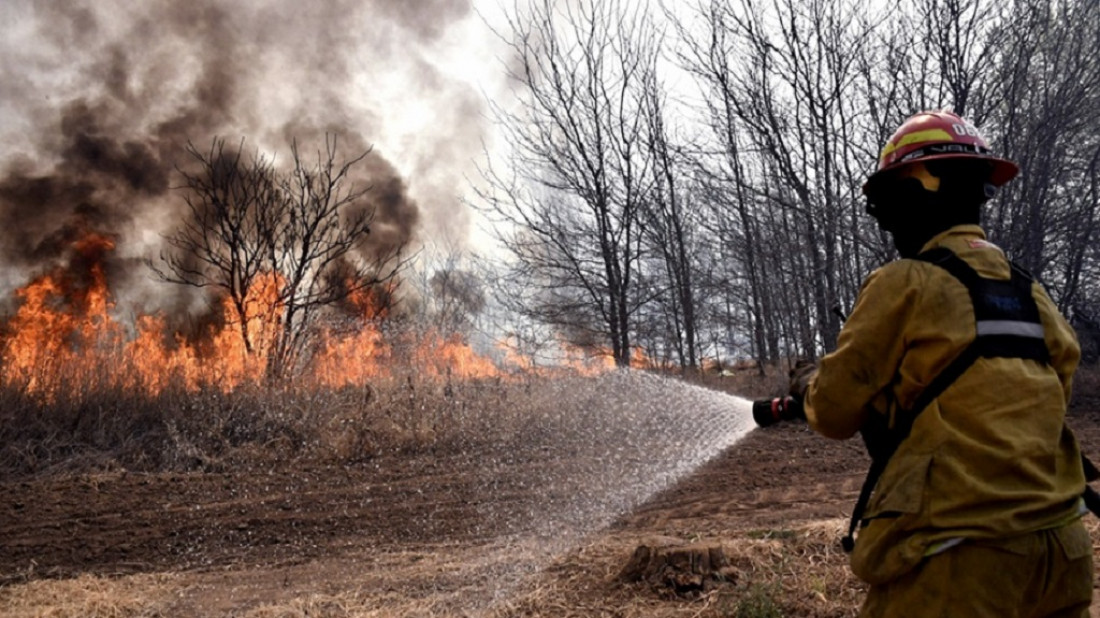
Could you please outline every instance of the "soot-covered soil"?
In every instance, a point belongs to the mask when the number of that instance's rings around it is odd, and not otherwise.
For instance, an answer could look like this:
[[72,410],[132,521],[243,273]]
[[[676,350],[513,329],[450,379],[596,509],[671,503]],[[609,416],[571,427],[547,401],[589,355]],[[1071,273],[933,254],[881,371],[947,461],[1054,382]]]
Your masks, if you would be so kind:
[[[534,447],[505,453],[386,455],[352,465],[294,464],[267,469],[157,474],[114,472],[0,482],[0,583],[9,588],[32,580],[67,578],[88,573],[109,579],[136,573],[174,573],[178,578],[175,595],[163,604],[158,615],[244,615],[249,609],[315,594],[340,595],[350,590],[370,590],[378,615],[391,615],[377,599],[393,598],[394,615],[441,615],[511,613],[566,615],[602,614],[600,599],[610,594],[639,595],[638,589],[614,592],[612,565],[587,578],[599,580],[563,598],[509,605],[508,596],[523,597],[526,587],[553,585],[553,580],[585,572],[586,552],[566,547],[540,553],[537,546],[550,540],[522,536],[532,503],[554,503],[547,486],[531,479],[546,478],[571,455]],[[719,538],[767,534],[813,522],[847,517],[867,463],[857,440],[835,443],[812,435],[804,424],[754,431],[690,475],[572,545],[591,546],[601,537],[621,537],[623,563],[634,539],[656,536]],[[1100,415],[1076,412],[1071,421],[1086,449],[1100,455]],[[699,615],[724,615],[716,607]]]

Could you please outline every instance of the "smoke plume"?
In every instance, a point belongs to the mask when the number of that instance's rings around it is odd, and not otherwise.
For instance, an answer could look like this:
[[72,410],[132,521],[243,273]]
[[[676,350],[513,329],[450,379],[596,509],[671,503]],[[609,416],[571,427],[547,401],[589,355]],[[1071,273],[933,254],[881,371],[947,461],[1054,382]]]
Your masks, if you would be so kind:
[[[219,136],[288,159],[290,139],[307,148],[335,132],[348,153],[373,148],[365,163],[378,243],[399,243],[446,231],[461,239],[467,224],[458,201],[459,183],[480,146],[481,94],[434,62],[453,24],[475,19],[469,0],[364,0],[240,2],[154,0],[138,3],[115,0],[102,2],[5,0],[0,11],[6,34],[0,45],[0,100],[5,111],[0,120],[0,256],[4,267],[0,287],[4,297],[32,276],[73,259],[73,241],[90,232],[109,237],[116,247],[104,265],[116,295],[148,302],[186,304],[191,290],[149,291],[153,284],[140,258],[155,257],[162,234],[179,220],[183,200],[173,182],[189,141],[201,150]],[[434,117],[429,129],[410,137],[392,128],[412,108]]]

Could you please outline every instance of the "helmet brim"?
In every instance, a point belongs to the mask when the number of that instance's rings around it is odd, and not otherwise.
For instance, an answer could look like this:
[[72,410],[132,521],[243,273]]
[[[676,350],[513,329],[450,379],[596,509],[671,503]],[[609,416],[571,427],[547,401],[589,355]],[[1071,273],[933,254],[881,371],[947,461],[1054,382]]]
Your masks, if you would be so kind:
[[869,187],[880,182],[894,171],[913,163],[944,159],[980,159],[988,161],[993,165],[989,180],[994,186],[999,187],[1014,179],[1019,174],[1019,166],[1010,160],[991,156],[978,156],[968,153],[946,153],[926,156],[896,163],[879,170],[870,176],[861,189],[865,195],[869,195]]

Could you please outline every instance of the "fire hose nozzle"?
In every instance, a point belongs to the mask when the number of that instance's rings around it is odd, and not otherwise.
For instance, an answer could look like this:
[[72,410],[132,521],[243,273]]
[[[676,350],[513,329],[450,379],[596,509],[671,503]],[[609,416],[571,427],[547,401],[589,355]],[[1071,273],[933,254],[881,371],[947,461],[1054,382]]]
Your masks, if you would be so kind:
[[789,421],[799,419],[805,419],[805,412],[801,401],[793,397],[788,396],[754,401],[752,407],[753,419],[759,427],[767,427],[782,421]]

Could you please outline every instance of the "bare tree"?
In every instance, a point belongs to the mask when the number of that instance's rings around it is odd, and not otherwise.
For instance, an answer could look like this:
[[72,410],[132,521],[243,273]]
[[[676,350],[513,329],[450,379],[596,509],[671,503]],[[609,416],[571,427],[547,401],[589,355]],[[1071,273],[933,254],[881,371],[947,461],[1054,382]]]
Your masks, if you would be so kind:
[[496,108],[514,155],[509,175],[490,168],[485,202],[513,231],[502,240],[516,259],[509,289],[527,318],[556,327],[577,342],[610,342],[621,364],[639,342],[687,367],[705,345],[718,354],[750,354],[761,362],[830,351],[835,345],[841,322],[868,271],[896,256],[890,240],[865,213],[861,186],[877,164],[879,150],[903,120],[919,110],[950,108],[975,120],[1000,154],[1020,162],[1022,173],[987,209],[986,227],[994,241],[1044,280],[1063,309],[1080,315],[1082,324],[1099,321],[1089,308],[1100,301],[1100,251],[1096,242],[1100,203],[1100,6],[1092,0],[923,0],[876,12],[857,0],[698,1],[694,17],[673,14],[680,65],[696,77],[704,96],[696,111],[707,127],[691,144],[674,143],[666,102],[671,98],[658,76],[655,47],[667,43],[641,8],[626,10],[617,2],[536,0],[514,14],[508,42],[516,56],[513,77],[522,98],[518,108]]
[[703,177],[702,198],[710,207],[711,216],[701,224],[710,233],[710,254],[718,258],[710,272],[712,298],[722,298],[713,314],[726,324],[726,346],[734,349],[736,337],[729,329],[741,321],[735,321],[735,306],[745,305],[744,329],[751,332],[752,356],[760,360],[777,361],[778,341],[774,322],[773,297],[765,287],[766,273],[761,259],[762,235],[757,209],[757,196],[749,180],[743,145],[744,136],[737,113],[737,99],[741,94],[734,82],[733,66],[740,61],[732,30],[727,24],[727,6],[713,1],[698,8],[706,29],[706,37],[696,36],[693,29],[681,23],[675,24],[687,50],[680,55],[680,63],[699,80],[706,95],[707,114],[719,154],[715,161],[699,161]]
[[[734,6],[715,0],[700,6],[701,29],[680,28],[686,41],[685,66],[698,77],[707,94],[712,129],[721,154],[715,165],[707,164],[716,180],[727,187],[743,246],[745,274],[750,284],[756,347],[759,355],[778,337],[767,334],[769,315],[803,316],[805,299],[810,299],[810,313],[784,329],[797,346],[796,354],[811,354],[834,347],[840,323],[835,309],[853,299],[863,273],[856,273],[848,257],[860,253],[863,215],[857,180],[866,173],[867,129],[860,121],[866,92],[859,88],[860,59],[866,58],[874,25],[850,3],[777,1],[765,8],[747,0]],[[798,281],[789,279],[796,272],[804,273]],[[777,246],[784,250],[769,256],[768,252]]]
[[932,63],[931,84],[934,88],[930,97],[933,101],[944,102],[957,113],[966,117],[977,125],[983,125],[990,111],[990,94],[986,83],[993,69],[998,40],[999,20],[1002,12],[995,3],[978,0],[925,0],[917,6],[917,22],[924,27],[916,30],[926,37],[924,46]]
[[224,139],[216,138],[208,151],[200,151],[192,144],[188,144],[187,151],[194,165],[181,169],[187,214],[178,226],[164,237],[169,250],[161,252],[160,264],[150,261],[150,265],[161,280],[203,288],[214,287],[231,302],[245,350],[250,354],[255,353],[257,342],[247,325],[252,317],[246,300],[267,267],[265,239],[273,239],[285,201],[271,160],[257,153],[249,159],[245,159],[243,139],[236,148],[227,148]]
[[642,73],[642,112],[645,117],[645,148],[651,161],[652,180],[649,199],[644,202],[642,210],[645,234],[651,252],[659,258],[666,285],[667,292],[656,297],[663,302],[666,320],[665,337],[673,343],[678,364],[684,369],[695,369],[698,364],[697,335],[698,330],[696,301],[694,252],[699,203],[689,195],[687,177],[688,165],[679,147],[672,143],[667,97],[654,64]]
[[1082,249],[1093,244],[1097,226],[1097,207],[1094,189],[1097,158],[1100,154],[1100,85],[1100,5],[1090,1],[1012,2],[1001,35],[1003,50],[997,68],[996,93],[1000,105],[994,110],[995,140],[1002,152],[1020,164],[1022,175],[1003,190],[991,213],[990,223],[995,240],[1050,287],[1055,300],[1064,308],[1074,305],[1086,253]]
[[[195,165],[190,171],[181,170],[189,216],[165,238],[171,250],[162,254],[160,264],[149,263],[163,280],[202,288],[216,287],[233,305],[237,320],[236,326],[249,354],[264,354],[268,378],[280,378],[295,368],[320,310],[393,278],[404,265],[401,247],[388,247],[380,252],[366,246],[375,212],[363,199],[371,187],[352,183],[351,173],[370,151],[339,161],[336,136],[327,136],[324,147],[311,160],[304,157],[296,143],[291,146],[293,168],[279,175],[270,159],[259,154],[245,161],[241,147],[227,150],[224,140],[215,138],[209,151],[187,148]],[[260,287],[268,293],[259,296]]]
[[509,15],[509,32],[499,34],[515,55],[511,77],[520,88],[518,112],[497,106],[494,112],[512,150],[511,177],[489,167],[483,172],[491,187],[480,195],[489,210],[508,226],[499,239],[515,258],[516,306],[529,317],[556,327],[584,343],[606,342],[619,366],[630,365],[632,318],[645,299],[638,297],[635,278],[641,251],[640,210],[648,195],[652,164],[646,152],[640,87],[654,56],[648,22],[640,8],[629,9],[620,1],[581,0],[574,2],[533,0]]
[[307,341],[307,337],[320,309],[334,305],[351,295],[391,281],[406,264],[403,245],[368,245],[367,241],[376,212],[364,199],[372,187],[353,183],[351,174],[354,168],[368,156],[368,150],[338,162],[337,137],[327,134],[323,150],[319,150],[308,161],[294,142],[291,147],[293,168],[281,183],[286,208],[275,234],[267,243],[270,270],[281,275],[283,279],[276,302],[285,309],[271,359],[271,374],[279,377],[291,369]]

